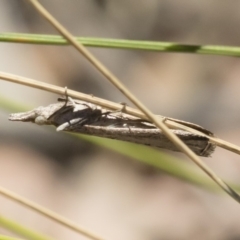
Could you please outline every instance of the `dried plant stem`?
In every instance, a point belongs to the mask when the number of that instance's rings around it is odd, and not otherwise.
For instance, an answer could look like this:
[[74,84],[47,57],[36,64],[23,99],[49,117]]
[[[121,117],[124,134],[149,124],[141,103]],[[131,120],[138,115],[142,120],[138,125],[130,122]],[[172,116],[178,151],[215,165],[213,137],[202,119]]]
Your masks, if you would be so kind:
[[67,31],[57,20],[52,17],[52,15],[47,12],[38,1],[34,0],[28,0],[37,10],[40,14],[52,24],[62,36],[66,38],[81,54],[87,59],[116,87],[138,108],[146,115],[148,119],[154,123],[158,128],[162,130],[165,135],[183,152],[193,161],[208,175],[225,191],[238,202],[240,203],[240,196],[233,190],[223,181],[195,154],[174,134],[172,133],[164,123],[164,121],[159,119],[132,94],[112,73],[99,61],[81,44],[77,42],[77,41],[70,32]]
[[[65,88],[61,87],[51,84],[23,77],[8,73],[0,72],[0,79],[19,84],[39,89],[61,95],[65,95]],[[210,139],[210,141],[220,147],[240,155],[240,147],[216,137],[214,137],[204,134],[204,133],[180,123],[175,122],[168,118],[160,115],[155,116],[159,118],[166,119],[165,124],[170,128],[175,129],[179,129],[187,131],[196,134],[204,136]],[[100,98],[87,94],[68,89],[68,95],[72,98],[85,101],[91,103],[96,104],[110,110],[118,110],[122,109],[122,105],[105,99]],[[132,116],[138,117],[144,119],[146,119],[145,115],[138,110],[130,107],[126,106],[122,111]]]
[[102,240],[104,239],[100,237],[79,226],[73,222],[52,211],[49,210],[35,203],[16,194],[10,191],[5,189],[2,187],[0,187],[0,194],[25,206],[53,220],[66,227],[89,238],[89,239],[96,240]]

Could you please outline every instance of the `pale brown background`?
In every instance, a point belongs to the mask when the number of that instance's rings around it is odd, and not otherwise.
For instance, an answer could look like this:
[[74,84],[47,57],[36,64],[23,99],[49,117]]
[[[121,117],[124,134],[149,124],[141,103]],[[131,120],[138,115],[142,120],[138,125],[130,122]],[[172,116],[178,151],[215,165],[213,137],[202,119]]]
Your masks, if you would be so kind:
[[[30,124],[7,122],[8,113],[1,111],[0,143],[0,185],[39,203],[73,220],[107,239],[121,240],[196,239],[227,240],[240,239],[240,205],[225,195],[215,195],[157,171],[114,153],[71,138],[48,127],[41,127]],[[240,62],[239,58],[188,54],[117,50],[92,48],[91,51],[138,97],[155,113],[198,123],[213,131],[222,138],[240,145],[239,127],[240,127],[239,97],[240,85]],[[63,24],[76,36],[168,41],[197,44],[240,45],[240,1],[196,1],[150,0],[146,1],[88,0],[67,0],[49,1],[45,0],[40,2]],[[0,70],[63,86],[118,102],[129,102],[71,47],[39,46],[18,44],[0,43]],[[0,31],[52,34],[56,33],[52,28],[26,1],[14,0],[0,0]],[[86,239],[0,196],[0,213],[25,225],[58,239]],[[2,81],[0,81],[0,94],[13,100],[31,107],[48,104],[56,100],[56,95]],[[203,159],[222,177],[237,184],[240,182],[240,156],[218,149],[211,159]],[[0,233],[7,233],[1,227]]]

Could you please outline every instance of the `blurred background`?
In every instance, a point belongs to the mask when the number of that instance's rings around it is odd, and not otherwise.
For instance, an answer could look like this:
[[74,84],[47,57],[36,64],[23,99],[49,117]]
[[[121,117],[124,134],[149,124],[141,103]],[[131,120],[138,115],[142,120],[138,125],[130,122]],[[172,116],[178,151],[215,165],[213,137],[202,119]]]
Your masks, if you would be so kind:
[[[8,122],[9,113],[1,109],[0,116],[0,185],[55,211],[69,218],[107,239],[122,240],[195,239],[228,240],[240,239],[240,209],[237,203],[225,194],[212,193],[151,168],[129,158],[72,137],[63,133],[56,133],[54,129],[46,126],[40,127],[34,124]],[[158,53],[154,52],[90,48],[90,51],[100,60],[144,103],[155,113],[196,123],[210,129],[218,136],[240,146],[239,126],[240,122],[239,102],[240,80],[239,58],[175,53]],[[150,0],[146,1],[88,0],[64,0],[52,1],[42,0],[41,3],[74,35],[84,37],[97,37],[142,40],[168,41],[182,43],[238,46],[240,39],[239,23],[240,19],[240,1],[196,1]],[[128,102],[123,95],[110,84],[85,60],[72,47],[48,46],[0,43],[0,65],[2,71],[58,85],[117,102]],[[13,0],[0,0],[0,32],[58,34],[26,1]],[[0,214],[56,239],[86,239],[27,209],[0,196]],[[0,80],[0,95],[30,108],[55,102],[58,96],[53,94]],[[240,180],[240,156],[217,148],[211,159],[202,159],[225,180],[238,184]],[[182,161],[190,161],[181,154],[174,154]],[[9,233],[0,226],[0,233]]]

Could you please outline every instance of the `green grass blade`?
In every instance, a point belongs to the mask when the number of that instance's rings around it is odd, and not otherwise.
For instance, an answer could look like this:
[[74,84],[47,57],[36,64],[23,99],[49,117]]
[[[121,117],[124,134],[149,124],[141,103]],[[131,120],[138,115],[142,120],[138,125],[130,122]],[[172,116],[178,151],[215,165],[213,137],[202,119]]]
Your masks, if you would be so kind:
[[[52,239],[48,237],[31,230],[30,229],[23,226],[18,223],[8,219],[0,215],[0,226],[3,227],[9,231],[10,231],[20,236],[30,240],[52,240]],[[16,238],[13,238],[5,236],[2,237],[2,239],[0,235],[0,240],[17,240]],[[21,239],[17,239],[19,240]]]
[[[209,45],[197,45],[183,44],[171,42],[151,41],[144,41],[130,40],[118,39],[96,38],[80,37],[76,37],[79,42],[86,46],[93,47],[109,48],[122,49],[143,50],[152,51],[167,52],[190,53],[203,54],[212,55],[231,56],[240,57],[240,47],[225,46]],[[0,33],[0,42],[17,43],[33,44],[56,45],[65,45],[69,44],[61,36],[53,35],[27,34],[20,33]]]
[[6,236],[4,235],[0,235],[0,240],[23,240],[18,238]]

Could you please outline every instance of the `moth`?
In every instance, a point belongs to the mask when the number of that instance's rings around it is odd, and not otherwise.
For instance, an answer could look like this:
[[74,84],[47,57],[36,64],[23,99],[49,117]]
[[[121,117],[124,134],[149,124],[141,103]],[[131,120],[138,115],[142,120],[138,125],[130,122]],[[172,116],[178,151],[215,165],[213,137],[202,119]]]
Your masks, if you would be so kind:
[[[94,104],[84,101],[74,100],[67,96],[66,99],[59,99],[59,102],[43,107],[39,107],[27,112],[10,114],[9,119],[11,121],[32,122],[41,125],[53,125],[57,127],[56,131],[65,131],[84,134],[136,143],[174,151],[179,151],[177,147],[153,124],[143,119],[127,115],[119,111],[111,111]],[[200,156],[209,157],[214,152],[216,145],[210,142],[209,138],[206,135],[213,136],[211,132],[198,125],[175,119],[169,118],[173,121],[177,122],[197,130],[205,134],[205,135],[194,134],[184,130],[176,129],[170,129],[170,131],[174,132],[193,152]]]

